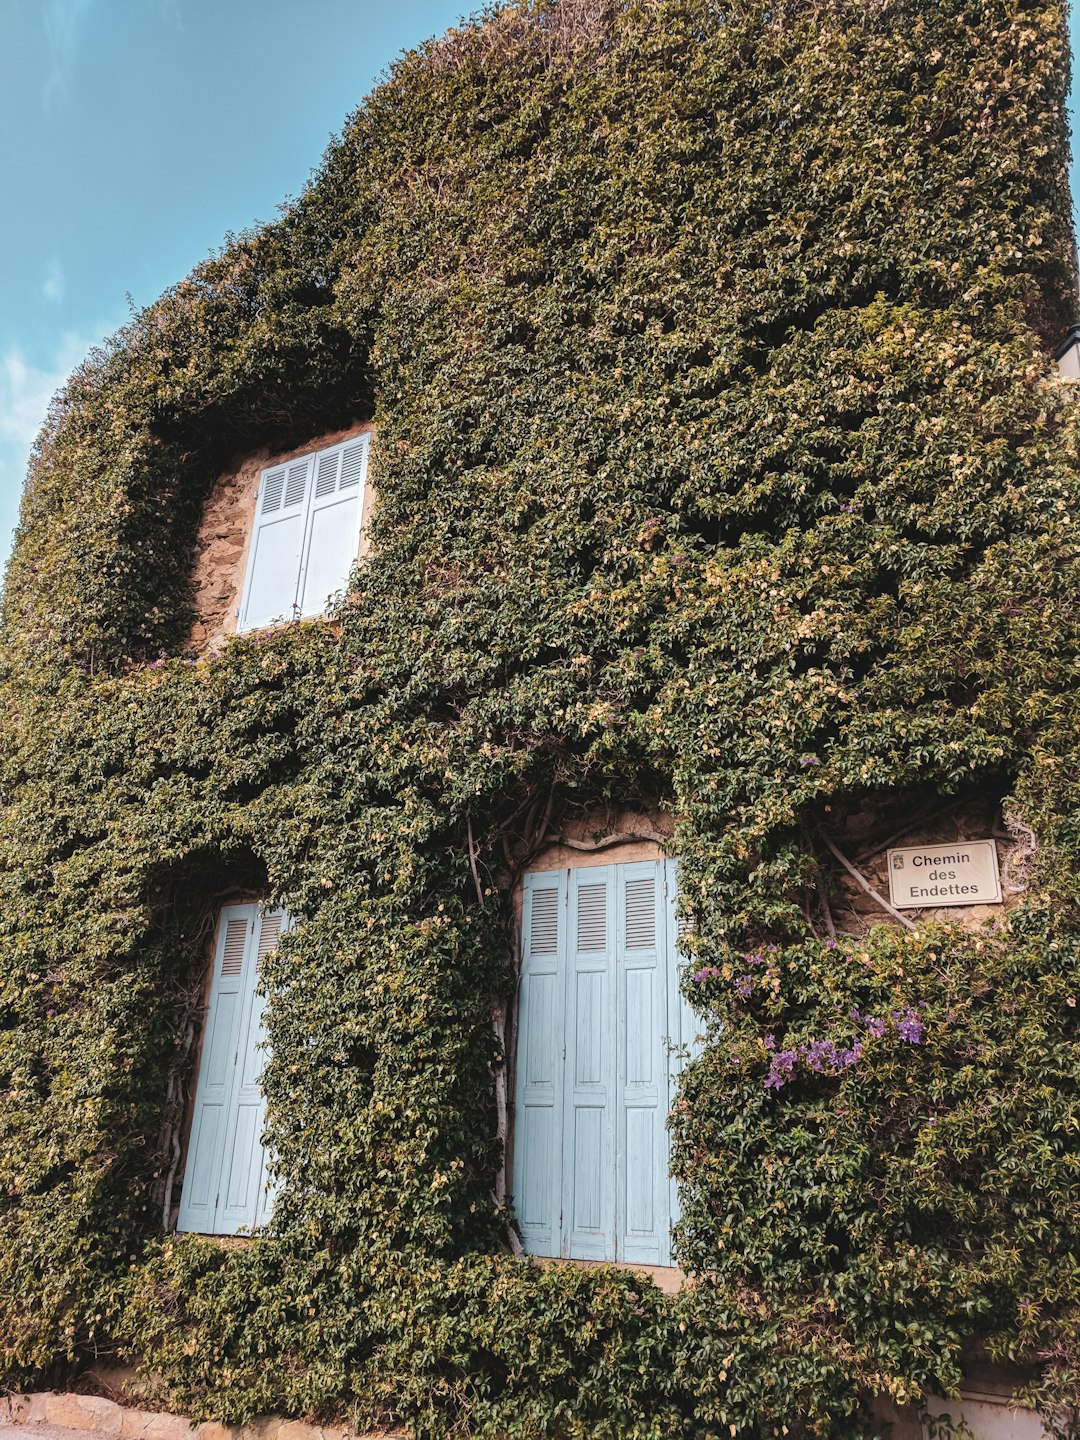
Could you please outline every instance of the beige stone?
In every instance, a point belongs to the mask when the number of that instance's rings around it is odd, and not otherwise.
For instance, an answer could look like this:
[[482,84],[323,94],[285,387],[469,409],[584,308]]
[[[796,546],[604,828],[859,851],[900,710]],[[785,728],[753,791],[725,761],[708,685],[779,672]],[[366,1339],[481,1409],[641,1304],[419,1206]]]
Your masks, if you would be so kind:
[[231,1428],[216,1421],[205,1421],[198,1426],[197,1434],[198,1440],[232,1440],[233,1433]]
[[192,1440],[194,1433],[190,1420],[186,1417],[162,1412],[154,1412],[136,1409],[124,1409],[122,1417],[121,1440]]
[[278,1427],[276,1440],[320,1440],[324,1433],[321,1427],[315,1427],[297,1420],[283,1420]]
[[46,1397],[45,1418],[47,1423],[67,1428],[89,1430],[101,1435],[118,1437],[122,1434],[123,1410],[116,1402],[99,1397],[68,1394],[57,1394]]
[[29,1394],[17,1393],[6,1397],[7,1405],[7,1415],[13,1422],[21,1424],[34,1423],[44,1423],[46,1403],[52,1392],[38,1392]]

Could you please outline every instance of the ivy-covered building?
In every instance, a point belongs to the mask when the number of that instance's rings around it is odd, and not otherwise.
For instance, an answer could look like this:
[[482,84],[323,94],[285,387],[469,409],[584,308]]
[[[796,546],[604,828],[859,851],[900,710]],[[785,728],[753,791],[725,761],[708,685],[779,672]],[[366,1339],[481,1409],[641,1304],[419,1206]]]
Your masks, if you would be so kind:
[[262,1413],[400,1423],[419,1437],[834,1437],[919,1436],[943,1408],[984,1434],[1076,1436],[1080,1401],[1080,821],[1078,390],[1059,376],[1053,352],[1078,316],[1066,164],[1067,51],[1062,0],[553,0],[498,9],[407,56],[354,115],[303,195],[275,223],[231,242],[86,361],[58,399],[36,449],[4,595],[0,959],[0,1368],[9,1386],[72,1384],[90,1368],[138,1366],[142,1393],[190,1414],[234,1421]]

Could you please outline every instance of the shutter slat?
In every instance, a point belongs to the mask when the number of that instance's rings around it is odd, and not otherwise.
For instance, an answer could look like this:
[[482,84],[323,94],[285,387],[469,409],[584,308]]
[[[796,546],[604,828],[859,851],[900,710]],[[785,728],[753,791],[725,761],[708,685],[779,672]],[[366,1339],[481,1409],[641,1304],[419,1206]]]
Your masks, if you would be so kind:
[[625,889],[626,901],[625,942],[628,949],[656,949],[656,889],[654,877],[648,877],[627,882]]
[[577,950],[582,951],[603,951],[607,945],[607,884],[597,883],[578,884],[577,941]]
[[546,889],[533,891],[531,913],[529,947],[530,953],[534,955],[552,955],[556,953],[558,940],[558,891],[554,889]]
[[320,499],[334,492],[337,487],[337,478],[341,455],[340,451],[336,450],[319,455],[317,462],[315,493],[316,498]]
[[261,507],[262,514],[274,512],[280,508],[285,488],[286,471],[283,467],[276,470],[268,471],[264,478]]
[[248,926],[248,921],[241,919],[230,919],[227,924],[220,973],[224,977],[238,976],[242,973]]
[[354,488],[359,484],[363,474],[367,441],[365,440],[354,445],[346,446],[343,453],[343,460],[339,485],[339,491]]
[[309,464],[309,457],[291,464],[288,468],[288,476],[285,489],[284,502],[285,509],[300,505],[305,497]]
[[284,928],[285,915],[283,911],[278,910],[263,915],[257,950],[257,959],[260,964],[267,954],[276,947]]

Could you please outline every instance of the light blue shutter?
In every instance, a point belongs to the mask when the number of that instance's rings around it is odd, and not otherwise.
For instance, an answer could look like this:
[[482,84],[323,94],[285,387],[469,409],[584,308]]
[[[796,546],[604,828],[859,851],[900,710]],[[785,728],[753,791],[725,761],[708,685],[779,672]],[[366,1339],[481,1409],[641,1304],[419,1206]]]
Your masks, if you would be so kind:
[[300,614],[307,616],[324,613],[330,596],[345,586],[357,554],[370,439],[366,435],[314,456],[315,468],[298,601]]
[[267,1157],[262,1143],[265,1109],[259,1083],[263,1062],[262,999],[256,993],[260,961],[275,946],[288,918],[280,909],[261,916],[257,904],[224,906],[220,916],[212,982],[194,1106],[194,1117],[177,1229],[210,1234],[234,1234],[266,1220],[272,1199],[266,1192]]
[[658,861],[527,874],[523,882],[523,954],[517,1068],[514,1191],[523,1244],[533,1254],[659,1265],[671,1264],[670,1228],[677,1211],[677,1194],[669,1177],[667,1117],[674,1090],[675,1046],[693,1041],[696,1024],[678,989],[674,862]]
[[560,1252],[565,985],[566,872],[527,874],[523,884],[523,954],[519,1001],[518,1047],[515,1101],[514,1191],[517,1216],[524,1246],[532,1254],[556,1257]]
[[582,867],[569,871],[568,976],[565,1031],[566,1075],[564,1100],[563,1239],[560,1254],[576,1258],[611,1259],[615,1244],[615,1145],[616,1095],[615,990],[616,894],[614,867]]
[[615,1250],[617,1259],[643,1264],[666,1265],[670,1257],[669,1181],[667,1160],[668,1058],[665,1045],[668,1006],[666,925],[662,862],[618,865],[618,1026],[619,1107],[617,1137],[618,1229]]
[[239,625],[241,631],[256,629],[274,622],[294,619],[307,520],[309,483],[313,457],[307,456],[264,471],[261,483]]
[[241,1017],[229,1122],[226,1132],[216,1233],[230,1234],[256,1226],[265,1179],[266,1159],[262,1140],[265,1106],[259,1082],[264,1062],[262,1017],[263,999],[256,991],[259,967],[266,954],[275,947],[283,929],[284,914],[279,909],[253,918],[245,965],[244,1002]]
[[214,1234],[223,1153],[229,1120],[237,1044],[243,1006],[243,984],[252,910],[251,906],[224,906],[219,921],[213,973],[196,1090],[193,1120],[178,1221],[179,1230]]

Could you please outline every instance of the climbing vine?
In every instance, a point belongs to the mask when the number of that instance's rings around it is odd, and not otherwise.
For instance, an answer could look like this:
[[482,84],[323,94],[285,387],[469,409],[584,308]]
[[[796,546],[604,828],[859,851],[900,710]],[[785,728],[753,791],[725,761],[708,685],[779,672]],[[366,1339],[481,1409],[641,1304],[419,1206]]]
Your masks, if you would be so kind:
[[[1064,110],[1068,60],[1059,0],[668,0],[610,5],[554,0],[495,10],[406,56],[348,122],[307,189],[273,224],[238,238],[140,315],[70,378],[37,445],[4,595],[0,853],[0,1369],[12,1385],[68,1382],[91,1363],[138,1363],[151,1394],[192,1414],[236,1421],[263,1411],[405,1424],[419,1437],[879,1437],[880,1403],[957,1389],[973,1356],[1009,1364],[1058,1436],[1075,1433],[1080,1392],[1077,992],[1080,985],[1080,591],[1076,400],[1052,378],[1051,344],[1075,316]],[[635,1272],[538,1267],[512,1253],[498,1139],[505,1033],[491,1023],[514,998],[513,887],[546,835],[631,804],[672,815],[703,1053],[687,1068],[672,1122],[685,1288],[669,1298]],[[333,615],[193,650],[190,581],[196,531],[215,477],[245,451],[301,446],[358,418],[376,422],[371,549]],[[227,1247],[167,1228],[209,929],[223,901],[263,895],[300,919],[268,964],[268,1124],[282,1183],[271,1231]],[[832,923],[832,816],[862,804],[889,830],[917,808],[990,795],[1028,837],[1021,902],[983,926],[878,924],[856,935]]]

